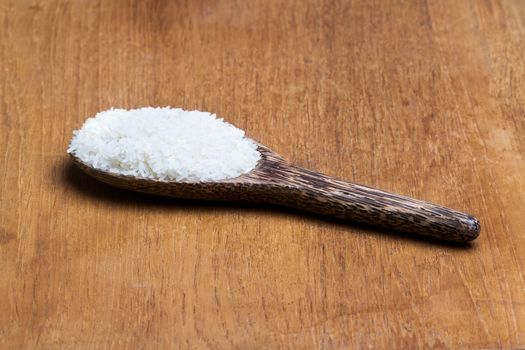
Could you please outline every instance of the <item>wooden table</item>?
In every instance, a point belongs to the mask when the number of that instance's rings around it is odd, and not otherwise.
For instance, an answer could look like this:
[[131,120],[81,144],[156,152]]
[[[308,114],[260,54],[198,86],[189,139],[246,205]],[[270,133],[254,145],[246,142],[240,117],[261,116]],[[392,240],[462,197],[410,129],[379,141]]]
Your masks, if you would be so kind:
[[[332,0],[250,1],[0,0],[0,349],[138,348],[192,348],[196,349],[321,348],[524,348],[525,344],[525,5],[524,1],[336,1]],[[112,106],[129,108],[148,105],[173,106],[214,111],[293,162],[344,179],[424,199],[477,215],[482,224],[482,235],[470,246],[451,245],[269,206],[192,202],[141,195],[113,189],[88,178],[72,166],[65,153],[71,134],[86,118]]]

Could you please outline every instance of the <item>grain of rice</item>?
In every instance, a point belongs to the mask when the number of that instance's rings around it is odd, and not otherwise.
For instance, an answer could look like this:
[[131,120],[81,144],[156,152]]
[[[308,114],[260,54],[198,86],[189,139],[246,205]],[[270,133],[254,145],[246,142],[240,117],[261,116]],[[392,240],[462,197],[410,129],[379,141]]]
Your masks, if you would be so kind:
[[98,113],[95,117],[88,119],[80,129],[75,132],[67,151],[94,168],[113,173],[163,181],[196,182],[217,181],[236,177],[252,170],[260,158],[256,143],[245,136],[244,131],[207,112],[193,111],[167,107],[159,108],[146,107],[132,110],[112,109]]

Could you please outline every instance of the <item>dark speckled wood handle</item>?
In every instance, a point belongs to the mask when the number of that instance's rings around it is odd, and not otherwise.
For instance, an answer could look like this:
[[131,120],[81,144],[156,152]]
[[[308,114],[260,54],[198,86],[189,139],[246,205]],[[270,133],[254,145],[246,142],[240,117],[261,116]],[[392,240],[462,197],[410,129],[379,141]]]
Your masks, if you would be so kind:
[[447,240],[451,240],[464,242],[473,240],[479,235],[480,229],[479,221],[471,215],[423,201],[336,179],[302,168],[294,166],[286,166],[273,172],[274,177],[282,186],[287,195],[282,197],[280,203],[289,206],[336,217],[384,227],[406,232],[411,232]]

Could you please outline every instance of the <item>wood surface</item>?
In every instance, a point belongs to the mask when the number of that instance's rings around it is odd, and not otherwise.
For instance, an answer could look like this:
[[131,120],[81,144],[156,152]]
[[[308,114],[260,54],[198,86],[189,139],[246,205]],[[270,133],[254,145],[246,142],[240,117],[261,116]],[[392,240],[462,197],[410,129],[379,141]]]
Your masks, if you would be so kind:
[[[525,349],[525,4],[520,0],[367,1],[315,0],[267,1],[0,0],[0,349],[141,349],[380,348]],[[129,108],[150,105],[168,105],[216,112],[295,164],[337,177],[438,203],[476,215],[482,224],[481,236],[469,246],[450,245],[269,206],[216,204],[153,197],[114,189],[89,178],[73,166],[65,151],[73,129],[78,128],[87,117],[112,106]]]

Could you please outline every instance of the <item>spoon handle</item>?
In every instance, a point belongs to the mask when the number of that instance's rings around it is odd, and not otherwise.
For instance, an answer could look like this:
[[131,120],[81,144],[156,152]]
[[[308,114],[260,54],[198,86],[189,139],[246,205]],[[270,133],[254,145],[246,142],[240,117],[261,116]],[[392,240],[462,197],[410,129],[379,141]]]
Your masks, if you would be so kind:
[[473,240],[479,235],[480,229],[479,221],[471,215],[423,201],[340,180],[296,166],[290,165],[279,169],[273,173],[274,179],[283,184],[274,190],[274,201],[286,205],[322,214],[393,229],[400,231],[421,234],[447,240],[465,242]]

